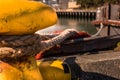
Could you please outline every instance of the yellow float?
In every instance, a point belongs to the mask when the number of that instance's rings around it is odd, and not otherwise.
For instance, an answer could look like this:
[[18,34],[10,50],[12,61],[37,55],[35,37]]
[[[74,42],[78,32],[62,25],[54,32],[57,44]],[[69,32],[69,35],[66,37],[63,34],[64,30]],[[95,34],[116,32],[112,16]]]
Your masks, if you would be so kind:
[[4,62],[0,61],[0,80],[23,80],[23,77],[22,72],[12,65]]
[[37,63],[39,67],[39,69],[43,78],[43,80],[71,80],[71,72],[70,68],[68,64],[63,62],[64,61],[58,60],[46,60],[42,61],[37,61]]
[[27,0],[0,0],[0,35],[19,35],[32,34],[36,32],[36,31],[50,26],[56,23],[57,21],[57,17],[56,13],[52,8],[47,5],[40,2],[38,2]]
[[9,62],[9,59],[7,62],[1,61],[0,64],[0,80],[43,80],[40,72],[38,67],[36,63],[36,61],[34,57],[28,56],[30,57],[23,57],[20,59],[21,58],[17,59],[16,59],[11,60],[11,58]]

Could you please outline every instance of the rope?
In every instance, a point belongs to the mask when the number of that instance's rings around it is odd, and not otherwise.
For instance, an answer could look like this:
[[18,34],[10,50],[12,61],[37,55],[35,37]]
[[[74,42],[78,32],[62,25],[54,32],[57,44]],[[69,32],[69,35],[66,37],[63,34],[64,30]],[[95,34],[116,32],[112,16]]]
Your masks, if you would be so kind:
[[50,39],[49,40],[41,41],[41,49],[44,49],[42,50],[47,49],[48,49],[62,42],[66,39],[70,37],[71,36],[75,35],[75,34],[79,32],[74,29],[66,29],[66,30],[62,32],[62,33],[57,36]]
[[100,23],[100,29],[97,31],[98,32],[92,35],[91,36],[91,37],[95,37],[99,35],[101,32],[104,26],[103,27],[103,23]]
[[64,31],[59,35],[50,39],[44,41],[40,41],[42,40],[42,38],[40,34],[29,35],[21,36],[1,36],[0,39],[0,59],[3,58],[15,58],[27,55],[34,55],[38,53],[42,50],[46,50],[62,42],[69,37],[75,34],[76,33],[78,32],[74,29],[68,29]]
[[0,39],[0,60],[2,58],[6,58],[4,57],[9,58],[13,58],[20,57],[26,55],[35,55],[36,54],[41,50],[40,47],[41,46],[40,43],[41,40],[40,35],[36,34],[32,35],[28,35],[22,36],[1,36]]

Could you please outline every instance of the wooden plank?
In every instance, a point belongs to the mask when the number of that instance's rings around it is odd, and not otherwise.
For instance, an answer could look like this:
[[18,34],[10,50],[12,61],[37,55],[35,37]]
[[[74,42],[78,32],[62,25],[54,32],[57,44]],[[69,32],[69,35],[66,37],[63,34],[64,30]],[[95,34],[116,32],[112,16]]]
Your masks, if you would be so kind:
[[101,21],[103,20],[97,20],[99,21],[96,20],[91,23],[94,25],[99,25],[100,23],[104,23],[102,24],[109,26],[107,25],[115,26],[120,28],[120,21],[114,20],[105,20]]
[[83,52],[93,51],[96,50],[94,51],[98,50],[96,51],[110,48],[117,46],[116,45],[120,40],[120,35],[113,35],[114,36],[99,37],[101,36],[97,37],[83,38],[80,39],[68,40],[62,43],[59,48],[57,47],[55,47],[47,51],[46,52],[45,56],[48,56],[52,55],[50,56],[55,55],[65,55],[63,54],[67,55],[70,55],[70,53],[75,53],[73,54]]

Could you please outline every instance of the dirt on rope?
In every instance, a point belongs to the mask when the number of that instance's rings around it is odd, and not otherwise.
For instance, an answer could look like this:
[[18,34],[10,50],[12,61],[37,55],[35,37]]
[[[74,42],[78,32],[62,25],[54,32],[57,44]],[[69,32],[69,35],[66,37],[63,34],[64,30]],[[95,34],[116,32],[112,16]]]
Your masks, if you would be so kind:
[[34,55],[38,53],[39,51],[40,53],[41,47],[40,49],[41,44],[40,46],[41,38],[39,34],[33,34],[31,35],[17,36],[0,36],[0,59],[7,58],[16,58],[26,55]]

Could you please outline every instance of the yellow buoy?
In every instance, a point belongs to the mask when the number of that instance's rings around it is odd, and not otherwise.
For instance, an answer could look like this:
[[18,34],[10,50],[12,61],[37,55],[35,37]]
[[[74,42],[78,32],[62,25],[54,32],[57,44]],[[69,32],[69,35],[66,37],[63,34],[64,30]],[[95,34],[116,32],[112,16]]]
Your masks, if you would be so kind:
[[2,61],[0,61],[0,80],[23,80],[23,76],[21,71],[15,67],[14,66]]
[[39,68],[40,71],[43,78],[43,80],[71,80],[71,72],[69,67],[67,63],[63,63],[63,61],[59,60],[46,60],[44,61],[37,61]]
[[57,16],[55,11],[49,6],[40,2],[38,2],[27,0],[0,0],[0,35],[17,35],[32,34],[36,32],[36,31],[50,26],[56,23],[57,21]]
[[0,61],[0,80],[43,80],[43,79],[39,70],[39,66],[38,68],[35,58],[32,56],[26,56],[28,57],[23,57],[19,59],[13,59],[11,60],[10,58],[10,60],[6,62]]
[[120,42],[118,42],[116,48],[115,46],[114,51],[120,51]]

